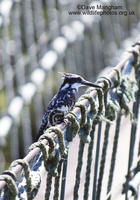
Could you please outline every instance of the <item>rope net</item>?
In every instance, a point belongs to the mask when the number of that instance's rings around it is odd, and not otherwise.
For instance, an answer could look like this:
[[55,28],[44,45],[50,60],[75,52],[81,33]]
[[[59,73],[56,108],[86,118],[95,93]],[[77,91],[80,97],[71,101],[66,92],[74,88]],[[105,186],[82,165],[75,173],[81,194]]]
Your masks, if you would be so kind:
[[[81,96],[78,100],[73,111],[67,114],[66,119],[70,122],[66,125],[60,124],[56,126],[48,128],[38,141],[30,146],[27,156],[23,159],[19,159],[12,162],[8,170],[4,171],[0,178],[1,199],[43,199],[47,200],[52,199],[56,200],[59,199],[85,199],[83,200],[91,199],[95,200],[104,199],[119,199],[124,198],[129,199],[132,195],[138,200],[138,188],[140,183],[139,174],[140,147],[138,130],[139,92],[140,81],[139,80],[139,56],[140,44],[138,38],[135,44],[128,50],[126,55],[116,67],[111,69],[108,76],[99,78],[97,82],[103,89],[95,89],[89,88],[86,93]],[[16,175],[20,172],[20,176]]]

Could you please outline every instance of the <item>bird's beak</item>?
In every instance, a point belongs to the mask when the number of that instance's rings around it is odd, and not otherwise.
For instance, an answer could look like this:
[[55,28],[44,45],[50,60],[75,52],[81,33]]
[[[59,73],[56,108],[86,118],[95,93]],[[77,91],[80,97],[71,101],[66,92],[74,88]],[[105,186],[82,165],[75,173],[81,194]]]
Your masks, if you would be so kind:
[[84,80],[81,82],[81,86],[84,85],[82,86],[87,86],[99,88],[103,88],[102,87],[98,85],[88,81]]

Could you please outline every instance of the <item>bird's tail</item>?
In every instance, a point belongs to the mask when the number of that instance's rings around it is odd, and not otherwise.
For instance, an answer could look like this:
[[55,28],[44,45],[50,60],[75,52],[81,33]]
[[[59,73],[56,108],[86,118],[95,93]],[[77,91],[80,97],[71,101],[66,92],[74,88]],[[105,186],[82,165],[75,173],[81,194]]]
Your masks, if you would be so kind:
[[46,123],[45,123],[42,121],[40,128],[36,137],[34,141],[35,142],[37,142],[39,138],[44,132],[46,129]]

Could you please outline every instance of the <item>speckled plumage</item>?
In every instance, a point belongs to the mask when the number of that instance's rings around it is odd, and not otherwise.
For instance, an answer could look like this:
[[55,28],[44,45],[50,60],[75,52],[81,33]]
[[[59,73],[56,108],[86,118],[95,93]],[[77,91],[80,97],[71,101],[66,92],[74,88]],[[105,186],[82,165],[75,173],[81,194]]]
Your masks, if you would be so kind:
[[78,87],[84,85],[95,87],[100,87],[100,86],[84,80],[81,76],[73,74],[65,73],[63,73],[63,81],[61,86],[58,92],[53,98],[49,104],[43,117],[41,125],[37,136],[35,141],[37,141],[42,134],[43,134],[46,129],[57,124],[64,122],[64,118],[67,113],[72,110],[75,104],[77,91],[78,91]]

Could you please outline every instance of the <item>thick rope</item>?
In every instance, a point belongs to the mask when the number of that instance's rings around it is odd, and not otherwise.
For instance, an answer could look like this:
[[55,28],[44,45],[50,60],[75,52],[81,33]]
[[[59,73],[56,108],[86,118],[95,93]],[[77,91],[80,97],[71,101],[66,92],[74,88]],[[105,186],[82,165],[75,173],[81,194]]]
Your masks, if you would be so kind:
[[85,143],[90,143],[91,139],[89,135],[91,130],[90,121],[88,120],[90,120],[88,116],[87,121],[87,123],[81,128],[79,133],[81,140],[80,138],[79,148],[78,157],[78,161],[76,171],[76,175],[75,182],[73,198],[74,200],[78,199],[79,195],[78,196],[78,192],[80,185],[80,179],[81,173],[83,162],[83,156]]
[[57,167],[57,174],[55,178],[54,189],[55,187],[53,199],[56,200],[59,198],[59,194],[60,180],[61,169],[62,167],[63,159],[65,156],[65,154],[67,154],[66,148],[65,146],[63,133],[59,128],[55,127],[53,127],[49,128],[50,133],[51,132],[55,132],[56,136],[57,134],[58,139],[59,147],[61,158],[61,159],[58,164]]
[[65,146],[64,138],[62,130],[56,127],[51,127],[47,130],[51,132],[55,132],[55,134],[56,134],[58,138],[58,142],[60,151],[60,155],[63,156],[65,152],[66,147]]
[[[51,174],[50,177],[52,176],[56,176],[57,178],[56,177],[55,187],[57,188],[59,188],[59,181],[60,175],[58,170],[60,170],[60,163],[62,162],[62,158],[60,162],[59,159],[59,154],[57,150],[55,149],[54,151],[54,142],[52,137],[50,137],[50,132],[55,132],[55,133],[58,137],[58,141],[60,153],[61,156],[63,156],[65,151],[65,147],[63,134],[61,130],[56,127],[52,127],[48,129],[47,130],[40,138],[39,142],[33,144],[33,147],[35,147],[35,146],[40,148],[42,152],[42,158],[44,161],[44,165],[46,169],[49,173],[47,174]],[[46,146],[40,142],[40,141],[45,138],[49,143],[49,144],[51,147],[49,151],[49,155]],[[47,183],[46,194],[46,198],[49,198],[49,191],[51,190],[49,186],[51,179],[48,179],[49,183]],[[57,189],[55,193],[54,199],[56,199],[58,195],[58,189]],[[32,147],[31,145],[31,147],[30,150]]]
[[43,161],[47,160],[48,158],[48,149],[46,147],[46,145],[45,145],[39,141],[39,142],[34,143],[29,147],[29,151],[30,151],[35,148],[38,147],[39,147],[42,153],[42,157]]
[[104,85],[103,92],[106,93],[111,87],[112,83],[110,79],[106,77],[100,77],[97,81],[97,83],[104,83]]
[[[25,200],[23,199],[27,198],[30,200],[31,200],[37,195],[41,182],[41,178],[40,174],[39,174],[36,172],[30,170],[29,165],[25,160],[21,159],[17,160],[16,160],[10,165],[10,169],[11,169],[17,165],[21,165],[23,167],[24,173],[22,176],[22,180],[18,185],[19,195],[18,195],[21,200]],[[23,180],[26,179],[26,181]],[[24,191],[23,189],[24,187]]]
[[88,94],[85,94],[81,96],[78,100],[79,102],[85,99],[88,99],[90,106],[89,110],[88,115],[90,118],[94,118],[93,117],[97,112],[97,107],[95,101],[95,99]]
[[43,141],[41,140],[46,139],[48,141],[50,149],[49,147],[49,154],[51,154],[54,150],[55,146],[54,139],[49,133],[50,133],[48,128],[43,135],[39,138],[39,141]]
[[47,159],[45,163],[44,161],[45,169],[49,172],[47,173],[51,173],[54,177],[58,175],[58,173],[57,169],[59,164],[60,158],[59,150],[56,148],[55,148],[54,152],[49,156],[48,161]]
[[[50,132],[55,132],[58,138],[59,149],[60,151],[60,155],[63,156],[65,151],[65,147],[63,134],[61,130],[56,127],[52,127],[48,129],[47,129],[45,133],[40,137],[39,142],[33,144],[30,148],[31,149],[35,147],[39,147],[42,152],[42,158],[44,161],[44,165],[47,171],[48,171],[48,175],[47,179],[46,188],[45,199],[49,199],[51,189],[52,177],[53,176],[59,176],[58,171],[59,167],[58,167],[60,163],[62,160],[62,158],[60,162],[59,153],[58,149],[55,146],[54,140],[50,134]],[[49,145],[49,153],[47,150],[46,146],[40,142],[44,139],[45,139],[48,141]],[[59,189],[59,187],[58,182],[57,180],[57,185]],[[57,194],[53,197],[56,199]]]
[[94,115],[97,111],[96,104],[94,98],[92,97],[88,94],[85,94],[83,95],[79,98],[79,102],[83,100],[84,99],[88,99],[90,106],[90,112],[93,112]]
[[[113,149],[111,158],[111,162],[109,174],[109,178],[107,188],[107,192],[108,194],[111,189],[113,178],[114,170],[115,166],[116,156],[118,144],[119,135],[120,129],[121,117],[121,113],[118,113],[116,124],[115,137],[114,135]],[[107,199],[110,200],[111,196]]]
[[92,160],[92,153],[93,155],[92,151],[93,153],[94,138],[95,129],[95,125],[93,122],[92,127],[92,128],[90,132],[90,136],[91,140],[89,144],[88,151],[87,165],[86,170],[86,178],[84,186],[84,193],[83,200],[87,200],[88,198],[89,191],[90,177],[91,168]]
[[49,200],[50,199],[50,195],[52,183],[52,174],[50,173],[48,173],[46,183],[46,187],[45,196],[45,200]]
[[[100,146],[101,136],[102,123],[100,122],[98,127],[97,140],[96,152],[94,173],[93,186],[92,199],[95,199],[96,197],[97,180],[98,169],[99,161]],[[106,122],[109,123],[112,121],[108,120],[105,116],[104,118],[104,113],[106,110],[105,111],[105,106],[107,103],[107,92],[111,86],[111,82],[110,80],[105,78],[101,78],[99,81],[104,83],[105,87],[103,91],[105,92],[102,95],[102,99],[100,99],[101,104],[101,108],[100,112],[102,116],[101,118],[102,119],[100,120],[105,119]]]
[[91,167],[92,161],[93,149],[94,141],[94,137],[95,129],[96,125],[100,122],[101,118],[101,116],[105,115],[104,114],[104,110],[103,112],[104,108],[103,93],[102,89],[97,89],[98,95],[98,99],[99,105],[97,113],[94,118],[93,120],[91,132],[90,130],[90,136],[91,140],[89,144],[88,151],[87,167],[86,168],[86,178],[84,186],[84,194],[83,199],[86,200],[88,199],[89,192],[90,178]]
[[[109,132],[111,124],[107,122],[106,125],[105,131],[104,134],[104,141],[103,145],[101,158],[100,165],[99,175],[98,180],[97,189],[96,196],[96,200],[99,200],[100,199],[102,184],[103,176],[104,174],[105,164],[107,153],[106,155],[107,149],[109,136]],[[118,113],[119,108],[115,106],[111,100],[109,101],[108,101],[106,109],[106,118],[110,120],[111,121],[115,120],[116,114],[116,110]]]
[[[124,185],[124,191],[126,194],[126,199],[128,195],[128,191],[130,187],[130,181],[132,178],[132,173],[131,169],[133,161],[134,155],[134,150],[136,137],[137,129],[137,123],[132,123],[131,128],[131,132],[130,145],[129,154],[128,169],[126,179],[127,177],[126,183]],[[136,100],[133,105],[133,110],[134,116],[137,120],[138,118],[140,96],[140,91],[137,91],[135,96]],[[137,81],[139,89],[140,87],[140,82],[139,73],[139,69],[138,67],[140,66],[137,66],[136,71],[135,69],[135,74]],[[140,166],[139,164],[139,160],[138,162],[137,167],[137,171],[136,169],[134,173],[135,175],[140,168],[138,167]],[[138,157],[139,155],[139,148],[138,150]]]
[[71,112],[69,112],[66,116],[65,118],[68,119],[68,120],[71,124],[66,127],[71,127],[73,130],[72,137],[75,137],[78,132],[79,132],[80,126],[77,120],[77,118],[75,114]]
[[63,161],[63,165],[62,178],[61,189],[61,193],[60,198],[61,200],[65,200],[65,190],[66,186],[65,188],[66,184],[66,180],[67,170],[68,159],[68,155],[66,155],[64,160]]
[[81,128],[86,122],[87,111],[86,106],[81,104],[82,103],[77,102],[75,105],[75,107],[79,107],[81,111],[81,115],[80,124]]
[[61,159],[58,166],[58,173],[56,177],[55,178],[54,189],[54,193],[53,200],[58,200],[59,198],[60,183],[60,179],[61,175],[60,177],[61,173],[63,160]]
[[[80,179],[81,173],[83,162],[83,156],[85,143],[90,143],[91,139],[89,135],[91,130],[91,122],[90,122],[91,120],[89,116],[89,115],[90,112],[90,117],[91,116],[91,112],[95,114],[96,113],[95,104],[95,100],[91,97],[88,95],[82,95],[79,99],[79,101],[83,100],[84,98],[89,99],[90,105],[90,107],[89,113],[87,113],[86,114],[86,120],[82,120],[87,122],[84,124],[85,125],[81,124],[82,128],[81,126],[79,133],[80,139],[79,148],[78,157],[78,161],[76,171],[76,176],[74,189],[73,198],[74,200],[78,199],[79,195],[78,196],[78,192],[80,185]],[[85,107],[84,109],[84,113],[86,111]],[[81,114],[82,116],[82,113]]]
[[114,76],[112,79],[112,83],[113,82],[112,88],[116,88],[120,85],[121,81],[121,74],[120,70],[116,69],[117,68],[112,68],[110,71],[110,72],[114,70],[117,74],[117,80]]
[[[79,133],[81,138],[80,143],[83,143],[79,148],[79,154],[83,157],[84,146],[82,146],[84,144],[87,142],[89,143],[89,153],[88,157],[89,165],[89,171],[86,171],[86,176],[85,189],[86,191],[86,183],[87,185],[87,190],[84,194],[84,199],[88,198],[89,186],[90,181],[90,177],[88,177],[87,172],[88,172],[90,176],[92,157],[90,154],[92,155],[94,140],[94,136],[95,126],[104,119],[107,123],[106,126],[106,131],[104,140],[103,151],[106,152],[107,144],[108,133],[110,126],[110,121],[113,121],[108,116],[106,120],[104,116],[104,110],[103,93],[99,89],[98,96],[99,105],[98,112],[95,114],[95,106],[93,106],[92,98],[89,96],[85,97],[90,100],[90,107],[94,112],[95,115],[92,126],[92,131],[89,126],[90,122],[90,118],[86,121],[87,112],[86,114],[86,107],[89,108],[79,104],[77,107],[80,107],[82,116],[81,117],[80,125],[82,126],[81,130],[84,134]],[[61,165],[63,160],[61,159],[65,154],[65,147],[63,135],[60,130],[56,130],[54,126],[54,129],[47,131],[47,136],[43,135],[41,140],[45,138],[49,144],[49,153],[46,149],[45,145],[41,144],[38,145],[42,152],[42,158],[45,162],[46,159],[46,169],[48,169],[48,176],[47,178],[45,199],[49,199],[50,195],[51,186],[52,180],[52,176],[56,176],[55,181],[56,179],[55,188],[58,187],[60,179]],[[126,102],[134,101],[134,92],[138,89],[132,89],[132,85],[135,86],[135,80],[134,82],[125,76],[126,77],[122,77],[122,81],[117,90],[117,100],[119,101],[121,108],[124,112],[118,113],[118,118],[123,114],[132,114]],[[66,118],[72,122],[71,126],[74,130],[74,136],[78,132],[80,127],[75,115],[71,113]],[[113,179],[112,176],[114,168],[115,159],[117,147],[113,147],[112,160],[109,179]],[[49,133],[53,130],[58,136],[59,149],[55,148],[54,140],[57,138],[50,138]],[[76,186],[78,189],[80,180],[80,172],[82,168],[82,159],[78,160],[78,161],[79,169],[77,173],[78,174],[77,179],[78,184]],[[130,63],[136,64],[138,60],[138,56],[139,52],[131,50],[134,55],[134,59],[131,60]],[[30,171],[25,172],[25,177],[30,186],[31,181],[29,177],[30,177]],[[105,160],[105,155],[102,154],[101,167],[101,171],[103,171]],[[107,82],[110,82],[107,80],[102,81],[105,84],[104,91],[105,93],[108,89]],[[114,142],[117,146],[118,138],[117,133],[114,138]],[[56,195],[55,193],[54,198],[58,199],[57,194],[58,196],[59,190],[56,190]],[[99,176],[99,187],[101,187],[100,184],[100,173]],[[22,168],[27,168],[26,163]],[[117,129],[117,123],[116,126],[116,132],[120,132]],[[119,119],[117,122],[120,125]],[[108,182],[108,187],[111,186]],[[88,136],[90,131],[90,137]],[[29,186],[29,192],[31,189]],[[78,199],[77,193],[76,198]],[[104,175],[102,173],[101,177]],[[112,114],[110,117],[113,117]],[[130,87],[126,86],[129,85]],[[89,118],[89,112],[88,115]],[[98,199],[98,193],[97,196]],[[59,154],[60,151],[60,156]],[[88,164],[87,167],[88,169]]]
[[32,184],[30,172],[30,168],[28,163],[24,160],[23,159],[20,159],[16,160],[13,162],[12,163],[10,166],[10,168],[12,168],[19,164],[23,167],[24,172],[26,180],[27,186],[27,193],[31,191],[33,188],[32,189]]
[[104,172],[105,167],[106,155],[108,143],[109,133],[110,128],[111,124],[110,123],[106,123],[106,126],[104,136],[104,141],[102,150],[102,154],[101,158],[100,167],[98,180],[97,189],[96,196],[96,200],[99,200],[100,198],[101,193],[102,183]]
[[[133,160],[134,149],[136,136],[137,127],[137,123],[132,123],[131,129],[131,133],[130,148],[129,157],[129,161],[128,172],[131,167]],[[135,118],[138,119],[139,104],[140,98],[140,92],[138,91],[137,90],[135,97],[136,100],[133,105],[133,113]],[[137,73],[136,75],[138,78],[138,84],[140,88],[140,78],[138,77],[139,75],[138,69],[137,71],[136,69]]]
[[97,124],[100,122],[101,118],[103,119],[104,113],[105,115],[104,105],[104,101],[103,94],[104,96],[103,91],[102,89],[97,89],[98,97],[98,104],[99,106],[96,114],[94,118],[94,123]]
[[[4,175],[0,175],[0,181],[3,180],[6,182],[9,189],[11,193],[12,197],[13,200],[16,200],[16,198],[18,194],[18,190],[17,186],[15,182],[15,180],[13,180],[13,176],[11,177],[10,175],[2,174]],[[5,198],[9,199],[10,195],[9,193],[7,197],[4,197]],[[5,192],[5,195],[4,196],[7,194]]]
[[[136,86],[136,82],[133,80],[128,79],[126,75],[125,78],[126,79],[122,81],[124,82],[121,86],[123,87],[122,92],[123,93],[125,94],[121,96],[120,99],[122,98],[124,100],[124,99],[128,101],[126,102],[135,101],[135,93],[137,89],[135,86]],[[130,178],[129,170],[132,163],[133,153],[132,153],[133,151],[135,138],[136,127],[136,123],[135,122],[134,124],[132,120],[132,124],[131,137],[132,135],[133,139],[131,139],[131,143],[130,152],[131,152],[130,154],[128,170],[128,174],[127,178]],[[131,48],[132,49],[128,51],[134,54],[134,58],[131,62],[130,60],[130,64],[135,65],[136,65],[138,61],[139,51],[133,51],[133,49]],[[125,100],[124,102],[123,100],[123,104],[121,104],[119,105],[123,108],[121,109],[125,109],[125,114],[131,113],[127,106],[124,104]],[[127,193],[128,188],[128,182],[126,182],[127,185],[125,185],[126,196],[126,200],[128,198]],[[136,111],[136,115],[137,117],[138,107],[136,106],[134,106],[133,110],[134,114]],[[111,181],[110,184],[108,182],[108,192],[110,192],[109,191],[111,187]],[[107,199],[110,199],[111,197],[111,193],[108,193],[108,195],[109,194]],[[139,97],[136,97],[136,98],[138,102]],[[137,76],[139,72],[136,70]],[[140,45],[140,43],[136,44],[134,46],[136,45]],[[110,180],[112,179],[110,175]],[[126,82],[127,82],[126,85],[124,83]],[[138,103],[134,103],[134,105],[136,104]],[[121,101],[122,100],[118,101],[121,102]],[[129,88],[124,88],[127,87]],[[118,95],[119,97],[119,92]],[[134,130],[134,133],[132,133],[133,132]],[[131,67],[130,65],[129,67]]]
[[76,176],[74,190],[73,196],[73,200],[78,200],[79,194],[78,196],[78,191],[80,186],[80,182],[81,178],[80,178],[83,162],[83,158],[84,148],[85,144],[80,140],[79,147],[78,158],[78,162],[76,170]]
[[90,134],[91,124],[91,120],[87,115],[87,122],[84,126],[80,128],[79,135],[80,138],[83,143],[90,143],[91,137],[90,139],[90,135],[89,132]]
[[[121,82],[119,87],[115,89],[117,99],[119,103],[121,110],[121,112],[118,113],[118,115],[116,123],[116,128],[114,140],[113,147],[111,162],[111,166],[110,168],[108,184],[107,188],[107,192],[108,194],[111,189],[113,178],[115,163],[117,150],[119,134],[120,129],[121,115],[123,114],[128,115],[128,114],[132,115],[132,114],[128,106],[127,107],[127,102],[134,101],[134,94],[137,89],[135,80],[132,80],[127,76],[126,75],[121,78]],[[124,113],[122,113],[122,109],[123,111],[124,109]],[[110,195],[109,200],[111,197]]]
[[15,183],[17,178],[15,173],[9,169],[7,170],[6,170],[1,174],[5,175],[9,175],[12,179],[13,177],[14,182],[15,180]]
[[98,107],[96,115],[94,117],[94,123],[97,124],[101,121],[104,121],[110,123],[112,122],[106,118],[105,115],[105,109],[104,98],[104,94],[102,89],[97,89],[98,97],[98,103],[99,107]]

